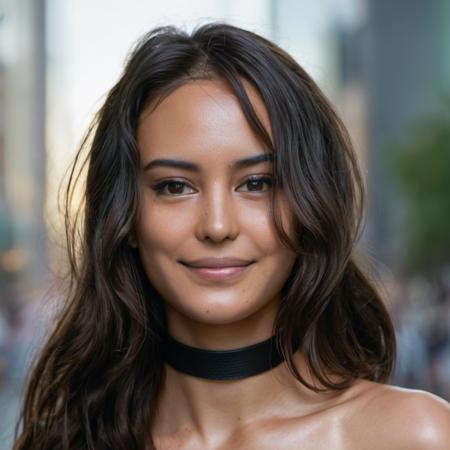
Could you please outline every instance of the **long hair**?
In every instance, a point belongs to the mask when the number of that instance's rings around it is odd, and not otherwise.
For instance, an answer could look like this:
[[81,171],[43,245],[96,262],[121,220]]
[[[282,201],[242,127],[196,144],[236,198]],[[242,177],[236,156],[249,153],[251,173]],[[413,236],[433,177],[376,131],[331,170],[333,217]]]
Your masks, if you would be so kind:
[[[146,34],[131,51],[120,79],[111,90],[88,131],[71,167],[64,203],[70,280],[65,303],[43,348],[36,359],[26,387],[21,415],[16,427],[15,450],[57,450],[94,449],[135,450],[154,447],[149,425],[155,411],[157,396],[164,375],[161,342],[166,325],[164,303],[145,275],[137,250],[127,243],[138,215],[140,162],[136,139],[136,129],[141,112],[150,102],[164,98],[178,86],[196,79],[224,79],[233,90],[252,129],[273,153],[274,188],[271,195],[270,211],[281,242],[296,252],[297,258],[285,286],[274,328],[290,371],[303,384],[316,391],[346,389],[358,378],[387,383],[393,368],[395,357],[395,338],[392,324],[377,288],[355,261],[355,249],[364,220],[365,188],[351,141],[343,124],[317,85],[290,55],[268,40],[252,32],[220,22],[198,26],[191,34],[172,26],[158,27]],[[252,84],[261,95],[268,112],[273,133],[272,139],[258,118],[244,88],[243,79]],[[280,189],[285,193],[295,220],[295,236],[288,236],[281,224],[276,193]],[[308,382],[293,365],[293,354],[298,345],[302,348],[310,371],[322,387]],[[72,214],[77,189],[87,168],[86,178],[81,190],[82,205]]]

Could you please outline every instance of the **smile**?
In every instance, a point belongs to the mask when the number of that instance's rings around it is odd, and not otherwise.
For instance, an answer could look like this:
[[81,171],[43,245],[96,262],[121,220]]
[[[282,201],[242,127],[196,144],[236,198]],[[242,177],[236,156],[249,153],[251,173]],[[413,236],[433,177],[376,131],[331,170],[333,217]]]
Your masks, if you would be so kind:
[[241,266],[223,267],[217,268],[203,267],[199,268],[197,267],[193,267],[183,264],[189,271],[189,272],[202,279],[212,281],[222,281],[233,280],[249,270],[249,268],[255,263],[252,263],[246,266]]

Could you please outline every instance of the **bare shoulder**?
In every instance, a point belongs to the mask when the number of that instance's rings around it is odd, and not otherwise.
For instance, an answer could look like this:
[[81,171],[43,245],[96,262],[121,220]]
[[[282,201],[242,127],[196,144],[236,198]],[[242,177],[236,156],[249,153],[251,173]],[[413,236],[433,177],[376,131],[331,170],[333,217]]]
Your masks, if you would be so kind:
[[376,439],[381,448],[397,449],[446,450],[450,449],[450,404],[443,399],[426,391],[410,389],[370,382],[366,381],[361,386],[361,392],[356,410],[359,412],[359,425],[373,431],[367,434]]

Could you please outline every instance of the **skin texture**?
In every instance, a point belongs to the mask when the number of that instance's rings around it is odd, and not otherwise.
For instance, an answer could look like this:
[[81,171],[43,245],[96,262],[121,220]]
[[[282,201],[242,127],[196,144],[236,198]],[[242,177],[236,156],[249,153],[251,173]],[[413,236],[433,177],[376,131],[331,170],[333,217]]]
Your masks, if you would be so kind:
[[[141,116],[137,133],[142,168],[140,212],[136,227],[130,238],[130,245],[137,247],[148,277],[165,301],[169,331],[177,339],[190,345],[212,349],[229,349],[253,344],[270,337],[280,298],[279,293],[295,261],[295,255],[279,243],[269,212],[269,187],[263,183],[252,188],[247,182],[249,176],[270,175],[270,163],[266,162],[240,170],[230,170],[230,164],[235,160],[262,153],[264,149],[248,124],[236,98],[228,86],[222,81],[198,80],[177,88],[155,107],[151,103]],[[272,370],[253,377],[231,382],[202,380],[179,373],[166,365],[166,378],[158,399],[157,415],[150,426],[157,449],[359,449],[449,449],[450,411],[447,403],[427,393],[402,389],[361,380],[345,391],[328,394],[311,392],[292,377],[284,363]],[[242,277],[226,282],[207,282],[194,277],[179,261],[215,256],[233,256],[257,261]],[[144,171],[147,163],[157,158],[182,159],[200,165],[198,173],[177,168],[159,167]],[[251,85],[245,83],[248,94],[261,121],[271,135],[267,112],[261,99]],[[292,222],[287,203],[281,193],[283,223],[289,232]],[[312,381],[305,368],[304,357],[300,351],[295,354],[295,365],[308,381]],[[169,178],[186,184],[165,186],[161,196],[154,189],[154,185]]]

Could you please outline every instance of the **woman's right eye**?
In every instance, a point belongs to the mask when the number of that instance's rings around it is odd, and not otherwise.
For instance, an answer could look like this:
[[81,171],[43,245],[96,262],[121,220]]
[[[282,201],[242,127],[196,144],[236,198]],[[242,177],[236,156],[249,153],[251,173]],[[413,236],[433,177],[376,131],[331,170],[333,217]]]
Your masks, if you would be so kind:
[[[182,191],[184,187],[188,187],[187,183],[177,180],[167,180],[153,186],[153,190],[159,195],[179,195],[184,193]],[[168,188],[167,190],[164,188]]]

